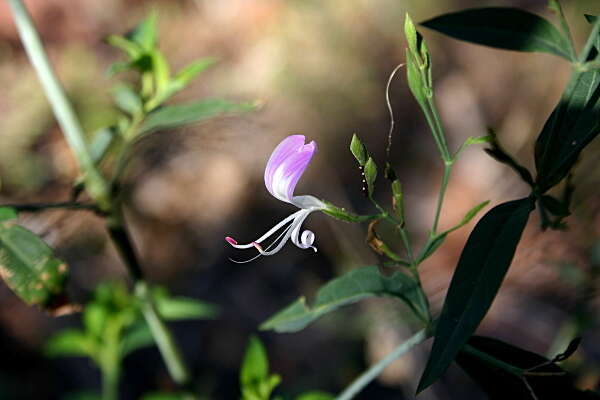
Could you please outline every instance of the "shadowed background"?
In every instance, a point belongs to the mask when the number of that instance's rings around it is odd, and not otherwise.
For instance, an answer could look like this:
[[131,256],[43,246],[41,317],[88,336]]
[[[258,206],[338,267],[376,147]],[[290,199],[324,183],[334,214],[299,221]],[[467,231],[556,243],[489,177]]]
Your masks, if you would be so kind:
[[[218,304],[222,313],[213,321],[173,323],[174,331],[194,374],[198,389],[208,399],[237,399],[237,371],[248,337],[263,321],[301,295],[310,296],[329,279],[358,266],[377,264],[380,260],[364,242],[366,227],[335,221],[322,214],[312,214],[305,225],[316,233],[317,254],[288,246],[278,254],[241,265],[228,261],[253,256],[228,247],[223,237],[230,235],[244,242],[253,240],[294,210],[270,196],[263,185],[264,166],[274,146],[287,135],[298,132],[318,142],[319,151],[297,188],[297,194],[311,194],[360,213],[371,211],[361,192],[360,172],[348,149],[352,132],[360,135],[378,164],[383,167],[389,120],[384,95],[388,75],[404,58],[403,20],[408,11],[416,22],[462,8],[486,5],[523,7],[552,19],[543,1],[412,0],[316,0],[138,1],[27,1],[56,68],[88,132],[110,123],[113,113],[107,90],[116,82],[104,71],[120,54],[102,41],[108,34],[126,32],[152,9],[159,10],[160,46],[175,69],[199,57],[216,56],[220,61],[177,98],[222,97],[234,100],[260,100],[264,106],[256,112],[156,134],[141,142],[127,173],[128,220],[149,280],[169,287],[173,292]],[[560,339],[583,295],[598,310],[594,268],[600,268],[598,241],[600,230],[598,142],[585,151],[574,180],[577,187],[569,232],[540,232],[537,219],[531,220],[506,282],[479,331],[544,354]],[[533,141],[559,97],[570,71],[566,61],[547,55],[500,51],[456,41],[423,29],[433,60],[435,92],[452,150],[468,137],[485,135],[487,126],[495,128],[503,145],[527,166],[533,168]],[[75,162],[58,128],[17,37],[6,4],[0,4],[0,173],[2,203],[66,200],[77,172]],[[272,370],[282,376],[281,394],[292,395],[312,388],[338,393],[351,379],[410,335],[412,325],[401,305],[393,301],[373,299],[329,315],[298,334],[260,333],[269,353]],[[99,388],[99,373],[86,359],[45,359],[41,349],[52,332],[81,323],[78,315],[54,318],[25,305],[2,284],[0,294],[0,394],[8,399],[60,399],[72,392]],[[391,86],[391,101],[397,118],[391,158],[405,190],[408,229],[421,244],[432,221],[442,167],[426,123],[410,94],[402,70]],[[125,270],[104,234],[102,221],[85,212],[50,211],[20,217],[20,222],[41,236],[70,264],[72,275],[69,288],[73,298],[83,303],[100,281],[128,279]],[[474,205],[489,198],[494,204],[526,194],[526,187],[508,170],[473,145],[454,168],[440,226],[451,227]],[[174,389],[156,348],[137,351],[126,359],[121,389],[122,399],[136,399],[149,391]],[[358,399],[412,399],[429,347],[423,345],[393,365]],[[450,236],[440,250],[423,265],[422,280],[437,312],[471,224]],[[583,388],[595,388],[600,370],[599,330],[593,319],[574,362]],[[452,367],[444,380],[419,396],[423,399],[483,399],[482,395],[463,372]],[[564,4],[578,44],[587,33],[583,13],[600,13],[600,6],[593,0]],[[391,195],[382,176],[376,194],[384,204]]]

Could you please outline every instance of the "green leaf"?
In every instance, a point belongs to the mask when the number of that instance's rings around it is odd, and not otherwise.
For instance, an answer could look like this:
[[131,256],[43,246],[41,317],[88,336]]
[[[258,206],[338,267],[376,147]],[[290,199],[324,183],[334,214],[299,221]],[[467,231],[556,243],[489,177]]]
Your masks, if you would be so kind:
[[116,104],[121,110],[131,115],[135,115],[142,112],[142,101],[133,89],[127,85],[118,85],[112,89],[112,94]]
[[[466,371],[482,388],[489,396],[490,400],[521,399],[531,399],[533,392],[538,399],[598,399],[600,395],[589,392],[582,392],[575,387],[575,380],[573,376],[545,357],[493,338],[478,336],[473,336],[468,343],[469,347],[459,353],[457,360],[458,365]],[[504,365],[508,367],[504,369],[500,367]]]
[[18,217],[17,212],[16,210],[10,207],[0,207],[0,223],[16,219]]
[[321,210],[323,213],[328,215],[339,220],[352,223],[357,223],[369,221],[376,219],[380,217],[379,215],[359,215],[352,213],[348,211],[343,208],[338,207],[326,201],[322,200],[326,205],[326,208]]
[[367,161],[368,155],[367,150],[365,146],[355,133],[353,135],[351,141],[350,148],[351,152],[359,164],[359,165],[364,167]]
[[139,322],[128,328],[121,342],[121,355],[124,357],[141,348],[152,346],[154,343],[154,338],[146,323],[143,322]]
[[374,185],[377,175],[377,167],[373,159],[369,157],[364,167],[364,174],[368,189],[369,197],[373,194],[374,189]]
[[242,364],[240,372],[240,382],[243,387],[252,387],[268,379],[269,365],[266,351],[261,341],[256,336],[252,336],[249,341]]
[[578,159],[581,152],[600,132],[600,71],[594,70],[583,72],[574,71],[561,99],[548,119],[536,141],[535,150],[535,160],[538,173],[537,182],[539,190],[543,193],[557,184],[568,175]]
[[89,303],[86,307],[83,314],[83,320],[86,331],[90,333],[96,337],[100,338],[104,337],[105,327],[109,318],[108,311],[103,305],[96,303]]
[[[124,51],[129,57],[132,60],[136,59],[143,53],[144,49],[137,43],[122,36],[116,35],[111,35],[106,38],[107,43]],[[111,67],[112,70],[115,67]]]
[[435,337],[430,357],[418,387],[418,393],[436,381],[445,371],[463,346],[474,332],[492,304],[511,262],[530,213],[534,209],[535,201],[531,198],[524,198],[496,206],[485,215],[477,224],[466,243],[451,281],[435,333]]
[[428,109],[427,102],[427,84],[424,80],[419,68],[418,64],[411,52],[407,48],[406,55],[406,60],[407,80],[409,88],[412,94],[417,102],[423,110]]
[[302,297],[279,312],[259,326],[261,330],[274,330],[278,332],[297,332],[322,316],[337,309],[342,306],[355,303],[363,299],[376,296],[383,297],[398,297],[415,308],[420,302],[417,283],[410,277],[399,271],[388,277],[381,274],[376,266],[370,266],[353,270],[329,282],[318,291],[312,308],[306,304],[306,299]]
[[52,309],[60,304],[56,301],[63,300],[65,293],[65,288],[68,269],[66,264],[53,256],[53,250],[36,235],[23,227],[16,225],[11,221],[5,221],[0,224],[0,275],[11,289],[26,303],[32,305],[38,305],[44,308]]
[[95,132],[91,142],[89,146],[89,152],[95,164],[101,162],[108,153],[111,147],[115,140],[118,136],[116,127],[105,127]]
[[164,319],[169,320],[198,319],[211,319],[215,317],[217,313],[217,307],[211,304],[191,298],[183,297],[171,297],[168,295],[156,295],[155,291],[155,301],[159,313]]
[[460,154],[467,148],[472,145],[479,144],[489,143],[492,139],[492,136],[488,135],[484,136],[476,137],[468,137],[459,148],[454,156],[454,159],[457,159]]
[[430,238],[426,244],[417,258],[416,264],[419,264],[426,259],[436,251],[443,243],[446,237],[452,232],[459,229],[470,222],[481,210],[489,204],[489,201],[485,201],[477,205],[467,212],[463,218],[458,224],[451,228],[445,231]]
[[405,23],[404,27],[405,35],[409,51],[414,55],[419,54],[418,46],[419,36],[417,32],[414,24],[408,13],[405,16]]
[[299,396],[296,400],[334,400],[335,396],[331,395],[331,394],[323,392],[314,391],[312,392],[305,393]]
[[198,122],[227,113],[252,111],[256,108],[256,104],[246,103],[234,103],[226,100],[216,99],[212,99],[191,103],[165,106],[150,113],[142,125],[140,131],[146,133],[166,129],[172,129],[180,126]]
[[163,53],[159,49],[155,49],[149,53],[152,59],[153,73],[154,75],[156,92],[160,94],[166,91],[169,85],[170,81],[170,68],[168,63]]
[[425,21],[422,25],[457,39],[488,46],[503,49],[530,52],[543,52],[556,55],[571,61],[576,61],[571,59],[568,40],[548,21],[534,14],[515,8],[501,8],[492,7],[472,9],[447,14]]
[[401,182],[397,179],[392,182],[391,186],[392,192],[392,206],[393,210],[400,220],[404,222],[404,213],[403,194]]
[[96,343],[82,331],[77,329],[66,329],[56,334],[49,339],[45,345],[45,352],[47,356],[51,357],[72,356],[89,357],[94,355],[96,348]]
[[156,12],[152,12],[150,15],[134,28],[131,32],[126,35],[128,39],[138,44],[142,48],[147,51],[153,50],[156,45],[157,33],[157,18],[158,16]]
[[217,62],[217,59],[212,57],[207,57],[195,61],[177,73],[171,81],[168,90],[169,96],[183,89],[189,85],[197,76]]

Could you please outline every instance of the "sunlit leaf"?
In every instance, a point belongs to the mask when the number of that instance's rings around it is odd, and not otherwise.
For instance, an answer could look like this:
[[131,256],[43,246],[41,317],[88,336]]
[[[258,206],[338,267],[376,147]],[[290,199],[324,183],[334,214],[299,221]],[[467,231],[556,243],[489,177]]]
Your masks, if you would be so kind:
[[240,383],[244,386],[252,386],[267,379],[269,372],[269,365],[266,351],[261,341],[257,337],[253,336],[249,340],[241,367],[240,374]]
[[296,400],[334,400],[335,396],[332,395],[324,392],[318,392],[314,391],[316,392],[310,392],[303,394],[296,398]]
[[145,50],[147,51],[151,50],[155,47],[157,38],[157,20],[158,16],[156,12],[152,12],[149,16],[136,26],[132,31],[127,34],[127,38],[132,41],[136,43]]
[[515,8],[505,8],[492,7],[472,9],[442,15],[421,23],[422,25],[457,39],[502,49],[531,52],[543,52],[553,54],[571,60],[568,40],[550,23],[537,15]]
[[260,330],[274,330],[278,332],[297,332],[322,316],[337,309],[342,306],[352,304],[369,297],[379,296],[400,298],[414,307],[418,307],[419,299],[416,281],[401,272],[397,272],[388,277],[381,274],[376,266],[371,266],[353,270],[329,282],[319,290],[312,306],[306,305],[306,299],[302,297],[276,314],[261,325]]

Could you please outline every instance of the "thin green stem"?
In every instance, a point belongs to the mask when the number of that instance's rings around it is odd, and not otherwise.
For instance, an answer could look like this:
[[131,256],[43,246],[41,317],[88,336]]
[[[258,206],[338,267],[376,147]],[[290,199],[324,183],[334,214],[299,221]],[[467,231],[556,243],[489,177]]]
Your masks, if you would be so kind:
[[392,215],[390,215],[372,196],[368,196],[370,200],[380,213],[381,217],[386,219],[394,225],[395,225],[399,233],[406,251],[407,258],[410,265],[412,266],[414,262],[412,247],[407,233],[402,222],[398,220]]
[[380,374],[386,367],[406,353],[414,347],[426,340],[429,336],[426,329],[423,329],[418,332],[400,345],[383,359],[372,366],[351,383],[340,395],[336,397],[336,400],[349,400],[353,398]]
[[183,386],[189,385],[190,381],[190,375],[187,368],[180,351],[170,331],[158,313],[150,290],[143,277],[143,273],[132,241],[124,225],[124,219],[119,206],[116,210],[107,223],[110,235],[135,281],[135,294],[142,305],[142,311],[147,323],[164,360],[171,376],[177,383]]
[[579,57],[579,63],[582,64],[587,61],[587,60],[600,32],[600,17],[595,22],[591,31],[584,47]]
[[445,162],[441,185],[436,208],[436,213],[434,219],[432,230],[432,234],[435,235],[437,232],[440,217],[447,188],[452,166],[452,163]]
[[118,394],[119,372],[118,368],[102,368],[102,400],[118,400]]
[[84,138],[84,132],[62,87],[52,67],[42,44],[38,33],[27,9],[21,0],[8,0],[19,34],[29,58],[37,74],[58,122],[62,129],[66,139],[74,153],[82,170],[84,171],[86,186],[93,198],[105,209],[109,206],[107,185],[103,177],[97,168],[87,148]]

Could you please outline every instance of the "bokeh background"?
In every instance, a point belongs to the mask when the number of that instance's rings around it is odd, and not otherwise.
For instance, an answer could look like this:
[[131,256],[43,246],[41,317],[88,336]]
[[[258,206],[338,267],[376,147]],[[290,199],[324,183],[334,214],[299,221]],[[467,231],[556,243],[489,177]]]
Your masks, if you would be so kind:
[[[449,11],[482,5],[519,6],[552,18],[543,1],[409,0],[171,0],[158,1],[28,0],[48,51],[88,132],[110,123],[114,113],[107,90],[116,82],[105,69],[121,55],[102,41],[109,34],[126,32],[152,9],[159,10],[160,46],[176,69],[199,57],[216,56],[220,61],[177,98],[221,97],[263,103],[260,111],[157,134],[140,143],[127,177],[128,220],[150,281],[168,286],[173,293],[213,302],[222,310],[217,320],[171,324],[202,393],[207,399],[238,399],[238,368],[248,336],[267,318],[301,295],[310,296],[326,281],[349,269],[381,262],[365,243],[366,227],[334,221],[322,214],[312,214],[305,225],[317,234],[318,254],[288,246],[275,256],[238,266],[227,259],[246,257],[225,244],[226,234],[250,242],[292,211],[291,207],[269,196],[262,181],[263,169],[274,146],[288,134],[301,133],[318,142],[319,151],[296,191],[315,195],[360,213],[371,210],[361,193],[360,173],[348,149],[352,133],[359,133],[378,163],[383,166],[389,121],[384,95],[388,75],[404,58],[403,18],[408,11],[416,22]],[[540,353],[553,352],[565,338],[582,303],[589,305],[583,346],[571,362],[582,388],[595,388],[600,374],[597,281],[600,260],[599,141],[588,148],[574,178],[577,189],[568,232],[540,232],[537,218],[531,221],[506,281],[480,331]],[[466,137],[484,135],[488,126],[496,129],[504,146],[531,168],[533,141],[559,97],[570,71],[565,61],[548,55],[498,51],[457,41],[423,30],[433,58],[436,95],[451,147],[456,149]],[[66,200],[77,169],[20,44],[6,4],[0,2],[0,203]],[[259,333],[269,352],[272,369],[284,378],[278,393],[290,396],[311,388],[337,393],[359,373],[411,334],[413,327],[396,301],[373,300],[343,309],[294,334]],[[55,318],[25,305],[2,283],[0,292],[0,389],[6,399],[60,399],[72,392],[99,388],[99,372],[85,359],[46,359],[41,349],[50,335],[67,326],[80,326],[80,315]],[[397,117],[391,158],[405,189],[408,228],[418,244],[422,242],[432,221],[442,166],[424,120],[400,73],[391,88],[391,100]],[[101,220],[85,212],[52,211],[20,217],[20,222],[45,238],[70,265],[72,273],[69,289],[74,300],[85,302],[99,281],[128,279],[124,268],[105,235]],[[492,205],[526,194],[526,187],[505,167],[491,160],[478,146],[472,146],[453,171],[441,225],[448,228],[476,203],[490,198]],[[121,392],[123,399],[139,399],[145,392],[175,390],[156,349],[140,350],[126,359]],[[391,366],[359,399],[411,399],[427,356],[427,343]],[[472,224],[451,235],[440,250],[422,266],[423,282],[437,311]],[[485,398],[463,372],[453,366],[444,379],[419,397],[425,400]],[[586,33],[583,13],[600,13],[598,1],[571,0],[564,5],[579,44]],[[391,194],[382,179],[376,194],[385,203]]]

